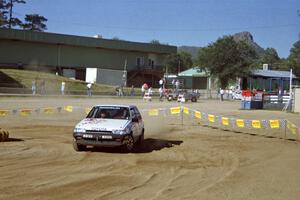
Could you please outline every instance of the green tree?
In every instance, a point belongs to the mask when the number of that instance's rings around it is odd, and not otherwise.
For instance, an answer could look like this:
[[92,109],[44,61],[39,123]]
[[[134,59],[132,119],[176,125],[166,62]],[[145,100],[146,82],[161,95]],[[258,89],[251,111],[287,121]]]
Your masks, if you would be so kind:
[[8,13],[7,8],[7,4],[5,0],[0,0],[0,27],[7,27],[8,23],[7,16]]
[[47,29],[46,24],[44,22],[48,21],[47,20],[46,18],[37,14],[29,14],[31,15],[26,15],[25,20],[25,24],[24,22],[23,28],[26,30],[39,31],[43,31]]
[[8,28],[11,29],[13,27],[17,26],[21,27],[22,25],[22,24],[21,20],[16,17],[13,17],[13,8],[15,5],[16,4],[20,3],[24,4],[27,3],[23,0],[9,0],[9,1],[6,6],[7,6],[9,14],[8,23]]
[[160,43],[160,41],[155,39],[154,39],[150,41],[151,44],[155,44],[159,45]]
[[192,55],[186,52],[182,51],[181,52],[174,54],[168,55],[166,59],[166,70],[168,73],[172,73],[175,74],[180,73],[180,72],[190,68],[194,65],[193,64]]
[[292,48],[290,50],[290,54],[287,60],[288,60],[288,64],[287,65],[291,67],[293,69],[293,73],[298,77],[300,77],[300,40],[294,43]]
[[204,48],[199,51],[197,64],[206,68],[210,72],[211,76],[218,78],[220,86],[223,88],[227,87],[229,82],[236,80],[237,77],[245,76],[250,73],[254,65],[257,55],[254,49],[246,43],[241,41],[236,42],[232,36],[227,36],[218,39],[215,43],[211,44]]
[[280,69],[280,59],[278,55],[276,50],[273,48],[267,48],[264,53],[261,59],[261,64],[269,64],[270,68],[274,70],[275,69]]

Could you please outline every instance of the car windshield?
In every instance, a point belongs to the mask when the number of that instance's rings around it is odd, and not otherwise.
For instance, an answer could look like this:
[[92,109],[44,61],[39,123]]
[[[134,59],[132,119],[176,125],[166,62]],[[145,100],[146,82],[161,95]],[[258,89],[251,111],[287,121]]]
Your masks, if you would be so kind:
[[87,118],[97,118],[114,119],[119,119],[123,120],[125,119],[129,119],[129,109],[126,107],[121,107],[115,106],[109,107],[105,106],[107,107],[96,106],[98,107],[94,107],[87,116]]

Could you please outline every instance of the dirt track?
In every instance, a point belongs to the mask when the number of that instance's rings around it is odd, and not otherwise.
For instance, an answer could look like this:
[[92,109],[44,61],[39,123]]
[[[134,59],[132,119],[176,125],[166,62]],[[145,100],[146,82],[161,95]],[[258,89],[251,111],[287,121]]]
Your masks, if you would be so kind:
[[[72,131],[74,126],[85,114],[79,110],[72,113],[48,115],[43,114],[26,117],[16,116],[9,116],[0,119],[0,127],[9,130],[13,141],[0,143],[0,199],[171,199],[293,199],[298,200],[300,196],[300,142],[220,130],[203,126],[186,119],[185,126],[181,126],[178,118],[149,117],[144,115],[146,131],[145,142],[133,153],[127,154],[121,153],[116,149],[92,149],[86,152],[75,152],[72,147]],[[76,105],[85,107],[102,103],[113,103],[118,104],[125,103],[136,104],[140,109],[173,106],[178,104],[168,102],[160,103],[156,101],[145,103],[140,100],[100,99],[70,99],[64,98],[56,99],[34,98],[1,98],[0,103],[0,108],[34,108],[52,106]],[[253,119],[263,119],[288,118],[299,126],[299,115],[272,111],[241,111],[237,102],[200,101],[199,103],[188,105],[201,111]]]

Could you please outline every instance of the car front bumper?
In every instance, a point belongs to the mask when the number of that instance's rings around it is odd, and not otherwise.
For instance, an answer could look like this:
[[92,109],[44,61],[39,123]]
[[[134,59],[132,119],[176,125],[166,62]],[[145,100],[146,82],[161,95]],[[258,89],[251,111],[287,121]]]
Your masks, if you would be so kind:
[[123,144],[123,139],[126,135],[107,134],[94,134],[78,133],[74,133],[73,136],[74,136],[74,140],[76,140],[76,143],[80,145],[90,146],[107,147],[111,147],[122,146]]

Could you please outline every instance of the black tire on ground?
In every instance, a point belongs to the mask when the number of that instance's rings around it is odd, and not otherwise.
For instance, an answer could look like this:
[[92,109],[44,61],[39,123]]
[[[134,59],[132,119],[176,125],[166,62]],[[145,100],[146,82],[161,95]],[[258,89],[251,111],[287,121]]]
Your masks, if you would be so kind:
[[81,145],[79,145],[76,141],[75,139],[73,142],[73,147],[75,151],[80,152],[78,151],[83,151],[87,148],[85,146]]
[[3,131],[4,135],[3,139],[4,137],[4,141],[7,141],[9,137],[9,132],[7,131]]
[[193,102],[197,102],[197,98],[196,97],[192,97],[191,100]]
[[134,150],[135,145],[133,136],[131,135],[126,135],[123,140],[123,150],[126,152],[132,152],[130,151]]

